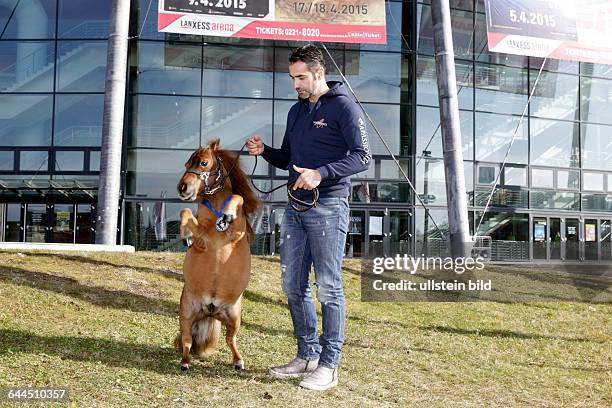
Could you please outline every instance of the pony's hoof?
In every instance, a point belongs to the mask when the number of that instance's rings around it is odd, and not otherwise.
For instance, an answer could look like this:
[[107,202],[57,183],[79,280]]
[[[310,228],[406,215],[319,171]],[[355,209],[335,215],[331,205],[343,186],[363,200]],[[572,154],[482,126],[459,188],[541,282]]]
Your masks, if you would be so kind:
[[244,361],[242,360],[237,361],[239,362],[234,363],[234,369],[238,371],[244,370]]
[[235,219],[236,218],[234,215],[230,214],[226,214],[224,213],[222,218],[224,222],[228,224],[232,223]]
[[189,364],[181,364],[181,371],[186,372],[188,372],[190,369]]

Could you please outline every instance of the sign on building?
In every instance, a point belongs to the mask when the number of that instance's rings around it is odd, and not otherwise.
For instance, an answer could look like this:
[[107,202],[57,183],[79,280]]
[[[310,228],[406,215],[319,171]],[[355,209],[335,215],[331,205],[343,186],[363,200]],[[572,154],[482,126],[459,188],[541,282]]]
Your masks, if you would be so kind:
[[313,41],[352,43],[369,43],[386,44],[385,0],[217,0],[159,0],[158,19],[158,31],[183,34],[276,40]]
[[529,56],[612,64],[612,46],[610,40],[612,36],[612,0],[587,1],[573,0],[485,0],[488,46],[490,51]]

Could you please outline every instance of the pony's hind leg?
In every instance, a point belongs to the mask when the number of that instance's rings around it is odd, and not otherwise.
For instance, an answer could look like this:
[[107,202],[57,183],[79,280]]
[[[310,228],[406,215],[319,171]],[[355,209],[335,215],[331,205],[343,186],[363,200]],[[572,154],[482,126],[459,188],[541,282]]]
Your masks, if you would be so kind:
[[186,307],[185,300],[185,292],[182,293],[181,299],[179,319],[180,333],[180,350],[182,353],[181,366],[181,370],[185,371],[189,370],[190,358],[190,352],[193,340],[192,333],[192,328],[195,318],[193,311]]
[[226,326],[226,341],[232,353],[233,357],[232,361],[233,365],[236,370],[244,370],[244,361],[240,353],[237,348],[236,341],[236,336],[241,324],[241,300],[239,299],[236,303],[229,308],[227,314],[227,318],[224,322]]

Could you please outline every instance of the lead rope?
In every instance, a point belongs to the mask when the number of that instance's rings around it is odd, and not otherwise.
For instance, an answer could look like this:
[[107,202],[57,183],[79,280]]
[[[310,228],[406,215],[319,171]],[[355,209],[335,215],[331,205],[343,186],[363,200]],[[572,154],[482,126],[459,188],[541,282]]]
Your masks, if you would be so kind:
[[[305,201],[294,196],[292,192],[292,188],[296,182],[288,182],[280,185],[268,191],[262,190],[255,185],[253,177],[255,173],[258,163],[258,155],[255,155],[255,162],[250,177],[251,184],[260,194],[268,195],[276,191],[285,186],[287,187],[287,193],[291,207],[297,212],[304,212],[316,207],[318,201],[320,196],[319,190],[315,187],[312,191],[313,196],[311,201]],[[238,155],[243,152],[246,146],[246,141],[239,151]],[[233,166],[227,174],[226,178],[236,165],[237,161],[235,161]],[[298,203],[301,207],[296,206]]]

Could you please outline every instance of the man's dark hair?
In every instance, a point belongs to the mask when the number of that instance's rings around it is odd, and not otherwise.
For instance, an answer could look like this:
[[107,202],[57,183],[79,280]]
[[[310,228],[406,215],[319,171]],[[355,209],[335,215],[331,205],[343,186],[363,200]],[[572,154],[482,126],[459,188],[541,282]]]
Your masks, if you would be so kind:
[[304,62],[312,72],[318,69],[321,65],[325,70],[325,61],[322,53],[318,47],[311,45],[307,45],[299,48],[291,54],[289,60],[290,64],[300,61]]

